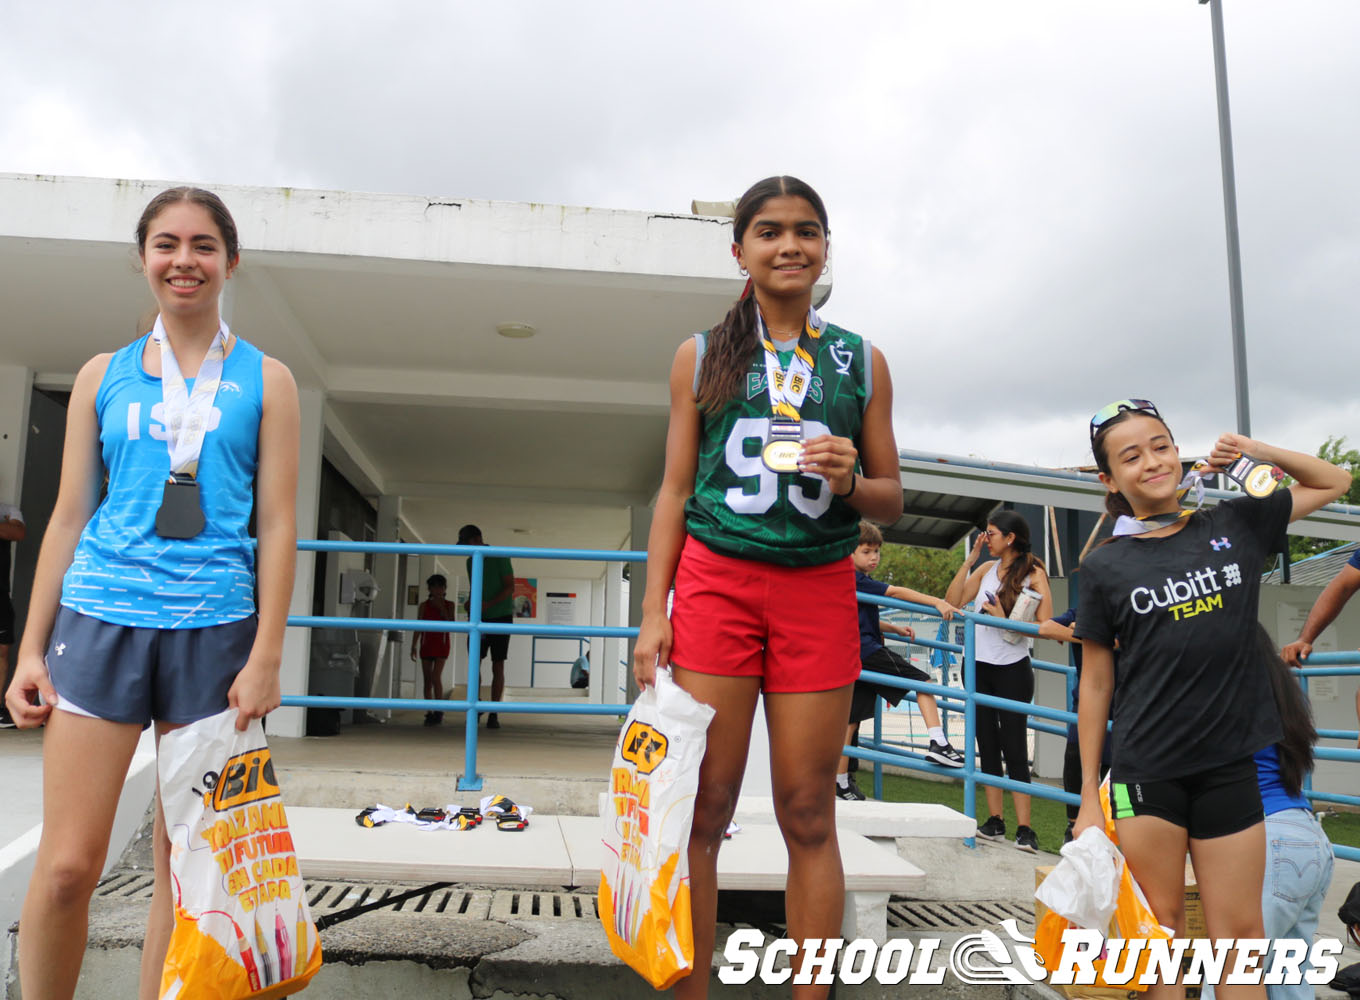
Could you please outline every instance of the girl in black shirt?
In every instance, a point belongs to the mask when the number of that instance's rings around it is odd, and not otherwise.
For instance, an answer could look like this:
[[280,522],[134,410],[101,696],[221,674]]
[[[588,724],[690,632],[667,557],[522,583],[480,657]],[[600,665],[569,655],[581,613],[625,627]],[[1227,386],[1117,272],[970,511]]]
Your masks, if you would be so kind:
[[[1078,716],[1083,777],[1082,802],[1074,833],[1103,822],[1098,796],[1100,763],[1113,687],[1113,646],[1117,635],[1122,653],[1112,732],[1111,803],[1121,850],[1159,921],[1183,935],[1183,869],[1187,847],[1193,860],[1210,938],[1263,938],[1260,900],[1265,854],[1263,815],[1252,754],[1281,737],[1265,667],[1255,653],[1260,575],[1265,559],[1278,548],[1287,524],[1338,498],[1350,485],[1350,474],[1320,459],[1232,434],[1220,436],[1209,455],[1210,472],[1224,471],[1244,454],[1279,467],[1297,482],[1262,499],[1242,496],[1197,513],[1180,509],[1181,464],[1172,434],[1150,402],[1126,399],[1103,409],[1091,422],[1092,448],[1116,523],[1114,541],[1093,551],[1082,564],[1076,635],[1084,645]],[[1223,985],[1219,1000],[1266,996],[1265,986]],[[1183,987],[1160,983],[1147,993],[1149,1000],[1184,996]]]

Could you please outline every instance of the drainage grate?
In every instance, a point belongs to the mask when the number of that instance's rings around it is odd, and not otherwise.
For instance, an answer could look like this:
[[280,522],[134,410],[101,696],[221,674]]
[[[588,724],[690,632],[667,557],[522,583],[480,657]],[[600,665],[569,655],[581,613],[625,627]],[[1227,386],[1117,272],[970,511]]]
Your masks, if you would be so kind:
[[1008,901],[955,901],[941,902],[893,899],[888,904],[887,926],[891,929],[916,930],[952,930],[994,928],[1004,920],[1014,919],[1021,925],[1033,925],[1033,911],[1022,904]]
[[117,872],[97,886],[95,896],[119,899],[151,899],[155,877],[149,873],[139,873]]
[[[464,917],[501,920],[509,919],[598,920],[595,894],[555,891],[449,887],[430,891],[390,905],[392,911],[431,917]],[[314,917],[375,903],[422,887],[417,884],[370,884],[330,881],[306,883],[307,898]],[[154,877],[148,873],[116,873],[99,886],[95,895],[112,899],[151,899]]]

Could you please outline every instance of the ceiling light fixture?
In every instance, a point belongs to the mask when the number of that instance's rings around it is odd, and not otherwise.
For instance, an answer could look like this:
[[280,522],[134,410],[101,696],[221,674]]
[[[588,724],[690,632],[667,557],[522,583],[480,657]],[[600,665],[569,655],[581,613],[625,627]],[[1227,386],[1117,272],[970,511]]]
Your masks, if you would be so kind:
[[516,322],[509,322],[496,325],[497,334],[512,339],[526,339],[534,336],[537,331],[531,324]]

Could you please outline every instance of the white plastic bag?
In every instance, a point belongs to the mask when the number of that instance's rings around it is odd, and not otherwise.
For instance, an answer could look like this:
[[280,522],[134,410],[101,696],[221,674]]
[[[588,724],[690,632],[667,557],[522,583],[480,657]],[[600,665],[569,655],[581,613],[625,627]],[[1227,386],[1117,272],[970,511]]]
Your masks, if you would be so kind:
[[1123,856],[1100,828],[1093,826],[1084,830],[1081,835],[1061,848],[1062,859],[1036,890],[1035,897],[1051,910],[1065,918],[1076,926],[1104,932],[1115,912],[1119,899],[1120,883],[1124,865]]
[[269,751],[260,722],[253,720],[245,732],[236,731],[237,710],[232,709],[163,735],[160,742],[158,767],[162,805],[171,846],[170,873],[175,922],[161,981],[161,999],[207,1000],[271,1000],[301,991],[323,963],[319,938],[309,910]]
[[603,810],[605,859],[599,887],[599,913],[613,952],[658,989],[666,989],[692,969],[694,958],[687,853],[700,768],[706,747],[706,732],[715,710],[698,702],[674,682],[668,669],[657,669],[655,684],[641,691],[620,732],[611,773],[611,789]]

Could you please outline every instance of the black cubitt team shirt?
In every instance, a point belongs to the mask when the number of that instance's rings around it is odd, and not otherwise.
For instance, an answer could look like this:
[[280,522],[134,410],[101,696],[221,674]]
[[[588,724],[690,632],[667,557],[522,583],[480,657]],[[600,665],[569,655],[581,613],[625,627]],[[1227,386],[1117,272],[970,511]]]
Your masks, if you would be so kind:
[[1113,779],[1123,783],[1179,778],[1238,760],[1281,738],[1281,730],[1265,664],[1255,655],[1260,577],[1265,561],[1284,534],[1292,508],[1291,493],[1282,489],[1265,499],[1237,498],[1194,514],[1179,533],[1163,538],[1123,537],[1092,552],[1082,563],[1076,637],[1111,646],[1118,635],[1121,652],[1113,721]]

